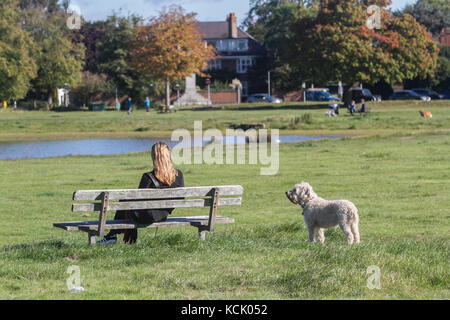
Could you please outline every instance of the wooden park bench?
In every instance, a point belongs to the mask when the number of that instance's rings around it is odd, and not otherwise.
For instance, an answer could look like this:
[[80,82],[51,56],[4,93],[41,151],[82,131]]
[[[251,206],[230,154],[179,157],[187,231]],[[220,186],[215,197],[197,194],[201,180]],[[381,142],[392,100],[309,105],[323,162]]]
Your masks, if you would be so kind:
[[[76,191],[73,195],[73,201],[82,201],[72,204],[72,212],[99,212],[99,221],[53,223],[54,227],[61,228],[68,231],[83,231],[88,233],[89,244],[94,245],[96,241],[96,236],[102,238],[107,230],[120,229],[152,228],[186,226],[192,226],[198,228],[199,236],[204,241],[206,237],[206,231],[213,232],[216,224],[227,224],[234,223],[234,219],[217,215],[218,206],[242,205],[243,186],[210,186],[208,187],[191,187],[167,189],[138,189],[116,190],[86,190]],[[168,217],[166,221],[145,225],[141,225],[129,220],[107,220],[108,211],[127,210],[156,209],[183,208],[193,208],[195,207],[209,207],[209,216]]]

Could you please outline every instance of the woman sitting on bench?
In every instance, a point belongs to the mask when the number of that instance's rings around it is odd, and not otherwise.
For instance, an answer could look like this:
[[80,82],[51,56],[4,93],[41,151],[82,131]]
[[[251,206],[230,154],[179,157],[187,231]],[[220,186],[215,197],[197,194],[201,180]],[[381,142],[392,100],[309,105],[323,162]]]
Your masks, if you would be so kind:
[[[151,152],[154,170],[143,175],[138,189],[155,188],[159,189],[172,188],[177,188],[184,187],[184,180],[182,172],[173,168],[169,148],[164,142],[157,142],[152,148]],[[131,220],[138,224],[148,225],[157,222],[165,221],[167,217],[174,209],[151,209],[147,210],[141,210],[131,211],[127,210],[117,211],[114,220]],[[137,229],[129,229],[127,230],[112,230],[100,241],[96,244],[115,244],[117,241],[117,234],[124,233],[124,243],[135,243],[137,239]]]

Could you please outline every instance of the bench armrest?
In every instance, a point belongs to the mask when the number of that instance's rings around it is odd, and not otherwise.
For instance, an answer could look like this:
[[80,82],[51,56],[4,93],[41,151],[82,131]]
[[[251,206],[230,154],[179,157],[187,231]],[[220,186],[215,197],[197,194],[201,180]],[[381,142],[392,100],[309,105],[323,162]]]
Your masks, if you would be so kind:
[[217,210],[219,198],[219,193],[217,189],[215,188],[213,189],[212,200],[210,210],[208,226],[208,230],[211,232],[214,231],[214,227],[216,219],[217,214]]

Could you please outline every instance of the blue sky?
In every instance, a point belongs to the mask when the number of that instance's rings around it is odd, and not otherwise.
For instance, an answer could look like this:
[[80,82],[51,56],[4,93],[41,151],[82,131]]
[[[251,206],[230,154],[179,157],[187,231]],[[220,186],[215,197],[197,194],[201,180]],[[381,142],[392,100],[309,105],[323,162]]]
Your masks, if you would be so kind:
[[[242,22],[249,10],[249,0],[183,0],[179,1],[169,0],[71,0],[71,4],[75,5],[79,7],[82,15],[85,19],[90,21],[103,19],[115,12],[120,15],[127,16],[128,14],[137,13],[145,18],[156,15],[164,6],[168,6],[172,4],[180,5],[188,11],[197,13],[197,19],[201,21],[222,21],[226,19],[226,15],[231,12],[235,12],[240,23]],[[392,9],[401,9],[407,4],[415,3],[416,0],[392,0]]]

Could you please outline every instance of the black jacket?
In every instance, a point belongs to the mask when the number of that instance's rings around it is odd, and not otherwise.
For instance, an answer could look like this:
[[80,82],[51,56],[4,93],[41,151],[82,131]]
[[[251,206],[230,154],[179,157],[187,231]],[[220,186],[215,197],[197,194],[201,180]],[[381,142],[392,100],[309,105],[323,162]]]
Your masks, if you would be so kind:
[[[139,185],[139,189],[154,188],[158,188],[153,182],[150,177],[149,174],[151,174],[156,178],[154,174],[154,171],[150,171],[152,172],[146,173],[142,176],[141,181]],[[160,183],[160,187],[158,187],[162,189],[169,188],[177,188],[184,187],[184,178],[182,172],[179,170],[177,170],[178,174],[174,183],[171,185],[164,184],[158,181]]]
[[[172,185],[168,185],[157,181],[159,183],[159,187],[155,185],[149,174],[152,174],[155,179],[154,171],[147,173],[145,173],[142,177],[139,185],[139,189],[156,189],[179,188],[184,187],[184,178],[182,172],[179,170],[177,170],[178,174],[175,181]],[[143,223],[143,224],[156,222],[160,221],[164,221],[169,214],[171,214],[174,209],[151,209],[147,210],[138,210],[135,214],[139,223]],[[164,200],[163,198],[158,200]]]

